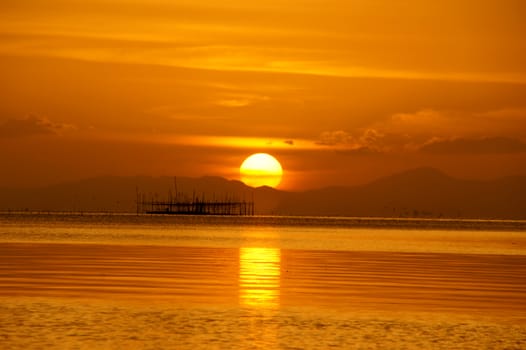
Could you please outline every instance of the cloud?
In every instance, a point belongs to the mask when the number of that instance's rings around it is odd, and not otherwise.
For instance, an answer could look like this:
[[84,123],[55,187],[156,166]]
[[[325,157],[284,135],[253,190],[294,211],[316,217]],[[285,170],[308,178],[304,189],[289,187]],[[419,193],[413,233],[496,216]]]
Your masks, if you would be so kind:
[[0,137],[7,138],[25,137],[29,136],[44,135],[58,135],[65,131],[77,129],[73,125],[53,122],[46,118],[32,115],[31,115],[21,119],[16,119],[12,118],[7,120],[2,124],[0,124]]
[[324,146],[333,146],[346,145],[350,145],[354,143],[354,138],[348,133],[342,130],[336,131],[327,131],[322,133],[319,138],[316,142],[316,144]]
[[519,137],[526,136],[526,109],[508,109],[480,112],[423,109],[412,113],[399,113],[392,115],[389,119],[374,126],[376,128],[381,131],[387,131],[399,134],[405,134],[414,138],[418,136],[449,138],[484,138],[497,137],[503,135]]
[[467,115],[454,111],[442,111],[430,109],[423,109],[410,113],[397,113],[393,115],[387,120],[376,125],[374,127],[387,132],[405,135],[413,138],[422,135],[430,136],[449,135],[457,133],[463,133],[468,130],[476,128],[476,124],[472,124],[472,116]]
[[364,148],[376,152],[389,152],[413,150],[417,149],[423,144],[434,138],[441,137],[461,136],[474,127],[468,124],[460,113],[439,111],[430,109],[424,109],[411,113],[395,113],[384,120],[373,123],[363,128],[349,132],[341,130],[335,131],[327,131],[322,133],[316,143],[318,145],[352,149]]
[[246,99],[224,99],[226,100],[221,100],[217,101],[217,105],[225,107],[230,107],[234,108],[239,107],[245,107],[250,105],[251,103],[252,102]]
[[435,140],[421,147],[420,150],[427,153],[442,154],[506,154],[526,152],[526,143],[516,139],[505,137],[491,137],[493,138],[471,139],[462,138],[442,140]]
[[377,153],[418,152],[441,154],[504,154],[524,152],[526,144],[520,140],[526,140],[526,108],[511,108],[478,112],[471,111],[422,109],[414,112],[396,113],[383,120],[372,123],[363,128],[350,131],[337,130],[323,132],[315,143],[320,146],[330,147],[345,151],[362,149]]
[[357,130],[354,134],[340,130],[323,132],[315,143],[320,146],[332,147],[344,152],[358,153],[362,154],[367,153],[380,153],[392,151],[397,145],[404,144],[405,140],[404,138],[393,134],[386,134],[374,128],[367,128],[362,130]]
[[522,122],[526,121],[526,107],[521,108],[508,108],[496,110],[486,111],[487,112],[478,113],[477,115],[483,118],[487,118],[499,120],[503,119],[509,122],[517,121]]
[[394,151],[423,151],[433,153],[505,153],[522,152],[523,143],[517,140],[526,138],[526,109],[506,109],[491,111],[477,112],[446,110],[422,109],[411,113],[395,113],[385,120],[374,123],[361,130],[357,130],[353,139],[355,146],[366,147],[373,150],[385,152]]
[[268,96],[246,93],[236,93],[231,92],[227,93],[223,93],[220,99],[214,103],[219,106],[233,108],[250,106],[252,105],[270,100]]

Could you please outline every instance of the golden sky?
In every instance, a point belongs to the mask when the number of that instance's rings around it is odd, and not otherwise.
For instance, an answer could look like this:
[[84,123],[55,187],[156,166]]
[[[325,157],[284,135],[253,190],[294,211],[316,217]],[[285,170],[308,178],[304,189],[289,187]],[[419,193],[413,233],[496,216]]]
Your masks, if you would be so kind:
[[293,190],[367,182],[380,176],[420,166],[433,166],[453,176],[481,179],[526,173],[526,2],[518,0],[433,0],[429,1],[329,0],[249,1],[152,0],[2,0],[0,10],[0,186],[30,186],[102,175],[170,175],[191,176],[216,175],[238,180],[238,167],[251,152],[270,152],[280,160],[286,173],[281,188]]

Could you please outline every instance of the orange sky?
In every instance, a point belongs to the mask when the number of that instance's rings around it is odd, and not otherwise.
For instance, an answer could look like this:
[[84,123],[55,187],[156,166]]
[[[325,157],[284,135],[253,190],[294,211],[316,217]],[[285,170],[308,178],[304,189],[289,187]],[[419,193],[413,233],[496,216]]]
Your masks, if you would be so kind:
[[362,183],[387,174],[420,166],[432,166],[458,177],[487,178],[526,173],[526,2],[518,0],[482,1],[454,1],[302,0],[249,2],[237,0],[207,1],[189,0],[3,0],[0,4],[0,186],[38,185],[102,175],[174,175],[187,176],[218,175],[237,180],[239,164],[252,152],[270,152],[280,160],[286,172],[281,188],[295,190],[333,185]]

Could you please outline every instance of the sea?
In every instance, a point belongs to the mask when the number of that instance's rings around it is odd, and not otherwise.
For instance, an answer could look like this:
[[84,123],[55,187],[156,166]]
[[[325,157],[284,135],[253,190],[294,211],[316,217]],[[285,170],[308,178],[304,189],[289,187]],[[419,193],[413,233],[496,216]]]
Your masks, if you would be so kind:
[[526,221],[445,220],[376,218],[192,216],[95,213],[0,213],[0,349],[390,349],[526,349]]

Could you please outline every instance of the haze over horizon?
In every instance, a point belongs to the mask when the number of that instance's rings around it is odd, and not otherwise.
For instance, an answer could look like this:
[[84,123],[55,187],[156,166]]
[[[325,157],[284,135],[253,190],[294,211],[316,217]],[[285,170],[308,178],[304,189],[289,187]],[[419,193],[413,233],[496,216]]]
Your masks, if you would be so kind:
[[97,0],[88,2],[77,0],[10,0],[0,3],[0,135],[0,185],[7,187],[45,185],[104,175],[200,176],[209,175],[239,180],[239,166],[248,155],[258,152],[272,153],[281,163],[285,172],[279,189],[296,191],[339,185],[359,185],[393,173],[424,166],[434,167],[456,178],[487,179],[526,174],[526,43],[524,39],[526,5],[520,0],[492,1],[405,1],[401,4],[384,1],[296,0],[285,3],[275,0],[252,3],[240,1]]
[[526,220],[526,176],[508,177],[485,181],[470,180],[453,178],[433,168],[419,168],[377,179],[361,186],[329,187],[299,192],[288,192],[264,186],[257,188],[250,187],[237,180],[229,180],[219,177],[202,177],[198,178],[178,177],[175,184],[174,177],[100,177],[38,188],[14,189],[0,188],[0,211],[18,212],[23,211],[109,212],[122,212],[133,213],[140,210],[136,203],[140,198],[160,200],[170,200],[177,190],[179,201],[189,201],[194,197],[204,200],[215,200],[254,201],[256,215],[346,217],[373,217],[447,219],[499,219]]

